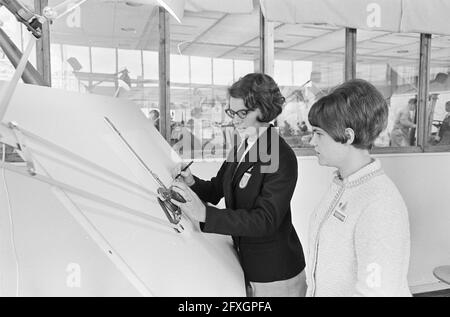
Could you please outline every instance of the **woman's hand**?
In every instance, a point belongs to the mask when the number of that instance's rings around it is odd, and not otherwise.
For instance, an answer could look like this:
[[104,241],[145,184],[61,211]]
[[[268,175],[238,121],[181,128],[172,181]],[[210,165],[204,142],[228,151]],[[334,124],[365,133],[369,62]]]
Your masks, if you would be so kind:
[[171,202],[180,208],[182,212],[186,214],[191,220],[195,220],[199,222],[206,222],[206,207],[204,203],[200,199],[184,182],[177,181],[172,185],[171,189],[180,194],[186,201],[186,203],[179,202],[172,199]]
[[[181,170],[187,165],[180,163],[176,165],[176,166],[172,171],[172,177],[175,181],[180,180],[182,181],[189,186],[193,186],[195,184],[195,180],[189,168],[185,171]],[[180,175],[178,178],[176,176]]]

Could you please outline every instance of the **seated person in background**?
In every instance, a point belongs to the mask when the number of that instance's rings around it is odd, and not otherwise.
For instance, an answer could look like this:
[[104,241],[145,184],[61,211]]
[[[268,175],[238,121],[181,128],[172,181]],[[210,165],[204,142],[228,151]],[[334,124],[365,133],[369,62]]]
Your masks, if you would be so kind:
[[450,145],[450,101],[447,101],[445,109],[447,113],[443,121],[439,130],[438,136],[436,137],[436,141],[438,141],[438,145]]
[[338,168],[327,193],[311,217],[306,275],[308,287],[307,295],[320,297],[353,296],[411,296],[407,280],[410,252],[410,238],[408,212],[402,197],[396,186],[383,171],[380,161],[371,157],[369,152],[377,138],[387,125],[388,107],[383,96],[372,84],[362,80],[353,80],[343,84],[314,104],[309,114],[309,119],[313,129],[311,144],[315,147],[320,165]]
[[306,121],[302,121],[300,125],[300,130],[302,133],[306,133],[308,132],[308,128],[305,122]]
[[410,129],[416,129],[416,125],[413,121],[414,115],[410,115],[416,111],[417,103],[417,98],[409,99],[408,105],[402,108],[397,115],[394,123],[394,127],[391,133],[391,147],[404,147],[411,146],[410,137]]
[[159,111],[155,110],[151,110],[150,113],[150,119],[153,124],[154,124],[155,128],[159,131],[159,126],[160,116]]

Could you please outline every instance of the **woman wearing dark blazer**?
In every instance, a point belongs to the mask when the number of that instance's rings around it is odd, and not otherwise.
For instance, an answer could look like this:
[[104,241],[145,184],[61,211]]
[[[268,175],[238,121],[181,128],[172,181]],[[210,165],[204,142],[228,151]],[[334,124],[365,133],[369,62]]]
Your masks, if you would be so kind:
[[[255,73],[245,76],[229,88],[229,108],[225,111],[233,119],[233,123],[243,141],[235,149],[221,167],[217,175],[208,182],[193,176],[189,169],[181,173],[183,181],[174,182],[174,190],[180,193],[186,200],[185,204],[174,201],[189,218],[199,221],[203,232],[227,235],[232,236],[246,278],[248,295],[256,297],[283,296],[304,296],[306,289],[304,271],[305,263],[302,246],[292,223],[290,204],[297,181],[298,169],[295,153],[270,124],[281,112],[285,100],[275,82],[270,76]],[[203,203],[216,204],[225,197],[226,209],[220,209]],[[178,166],[173,175],[180,173],[182,166]]]

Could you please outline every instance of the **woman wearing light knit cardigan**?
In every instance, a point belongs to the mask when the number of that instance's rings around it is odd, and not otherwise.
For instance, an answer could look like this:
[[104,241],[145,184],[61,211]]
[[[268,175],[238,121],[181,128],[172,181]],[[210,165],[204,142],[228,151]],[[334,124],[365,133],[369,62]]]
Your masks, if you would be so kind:
[[320,165],[338,168],[327,193],[312,216],[310,225],[306,275],[308,286],[307,296],[411,296],[407,282],[410,251],[410,239],[408,213],[406,206],[398,190],[391,180],[385,175],[378,160],[371,158],[369,152],[378,136],[387,127],[388,108],[384,98],[374,86],[364,80],[353,80],[343,84],[314,104],[309,114],[309,119],[314,133],[311,143],[315,148]]

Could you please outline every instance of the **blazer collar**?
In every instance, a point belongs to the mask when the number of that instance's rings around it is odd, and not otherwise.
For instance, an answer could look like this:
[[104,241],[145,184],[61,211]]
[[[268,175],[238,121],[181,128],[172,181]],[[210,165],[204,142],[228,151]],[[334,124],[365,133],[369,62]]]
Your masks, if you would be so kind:
[[[250,149],[245,156],[243,161],[238,165],[233,175],[233,179],[232,183],[233,189],[241,178],[244,173],[257,163],[261,161],[260,154],[263,153],[271,153],[271,147],[272,133],[277,133],[274,127],[271,124],[262,135],[259,137],[257,141]],[[238,162],[235,163],[237,166]]]

